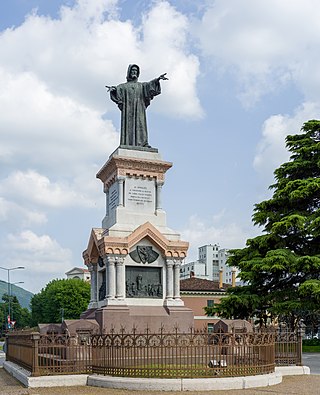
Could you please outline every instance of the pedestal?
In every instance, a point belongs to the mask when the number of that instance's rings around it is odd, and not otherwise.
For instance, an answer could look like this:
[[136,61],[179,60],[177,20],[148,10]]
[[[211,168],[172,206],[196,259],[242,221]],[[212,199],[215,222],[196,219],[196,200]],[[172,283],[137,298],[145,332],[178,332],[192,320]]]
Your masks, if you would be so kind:
[[91,301],[88,307],[88,316],[92,317],[93,311],[103,333],[113,329],[119,330],[123,328],[130,330],[134,327],[139,327],[142,332],[146,329],[157,331],[162,327],[169,331],[177,327],[182,331],[188,331],[193,325],[193,312],[185,307],[180,297],[180,266],[187,253],[188,243],[179,239],[180,235],[167,227],[165,213],[162,208],[161,191],[164,184],[165,173],[173,164],[162,160],[158,152],[144,150],[118,148],[96,176],[103,182],[103,189],[106,195],[106,213],[102,221],[102,228],[96,228],[92,230],[87,249],[83,253],[85,264],[90,268],[92,275]]

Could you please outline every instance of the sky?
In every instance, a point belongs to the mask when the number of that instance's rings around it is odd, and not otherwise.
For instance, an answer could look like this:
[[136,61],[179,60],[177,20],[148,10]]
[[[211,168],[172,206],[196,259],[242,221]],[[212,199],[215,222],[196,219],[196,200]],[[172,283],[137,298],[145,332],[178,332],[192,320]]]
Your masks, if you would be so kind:
[[[168,172],[163,190],[163,206],[167,214],[167,224],[191,244],[187,261],[196,259],[198,246],[217,243],[222,248],[243,248],[247,239],[262,233],[260,229],[253,226],[251,218],[255,204],[270,197],[274,170],[289,158],[285,145],[285,136],[299,132],[303,123],[311,119],[319,119],[320,101],[320,8],[318,0],[158,0],[1,0],[0,5],[0,230],[1,267],[8,268],[23,266],[25,270],[10,270],[11,283],[23,281],[22,287],[34,293],[38,292],[52,279],[66,277],[64,273],[74,267],[83,267],[82,252],[86,249],[92,227],[100,227],[105,211],[105,199],[102,183],[94,176],[119,144],[120,112],[107,94],[105,85],[116,85],[125,81],[128,64],[137,63],[141,67],[140,81],[148,81],[166,72],[169,80],[161,81],[162,93],[153,100],[147,112],[149,143],[158,149],[163,159],[174,163]],[[6,281],[8,272],[0,268],[0,279]]]

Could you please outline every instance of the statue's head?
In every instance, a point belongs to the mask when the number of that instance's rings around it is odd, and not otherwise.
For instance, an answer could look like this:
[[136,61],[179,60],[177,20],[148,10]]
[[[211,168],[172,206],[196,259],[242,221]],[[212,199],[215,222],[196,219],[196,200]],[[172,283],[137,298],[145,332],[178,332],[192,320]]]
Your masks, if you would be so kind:
[[127,76],[127,81],[130,81],[137,80],[140,74],[140,69],[138,65],[134,64],[130,64],[128,67]]

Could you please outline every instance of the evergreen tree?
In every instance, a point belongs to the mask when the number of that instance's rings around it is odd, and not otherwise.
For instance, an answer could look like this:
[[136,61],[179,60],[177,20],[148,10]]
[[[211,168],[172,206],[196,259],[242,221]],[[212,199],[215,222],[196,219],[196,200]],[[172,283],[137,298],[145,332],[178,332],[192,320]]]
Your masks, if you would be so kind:
[[228,262],[229,265],[238,267],[241,271],[240,278],[248,284],[240,288],[228,289],[228,295],[214,311],[225,317],[251,316],[258,315],[262,323],[267,313],[280,318],[294,328],[301,319],[311,313],[318,314],[320,310],[320,121],[312,120],[303,125],[301,134],[286,137],[286,146],[291,153],[290,160],[275,170],[275,183],[269,187],[273,190],[272,198],[255,205],[253,217],[254,224],[264,227],[264,234],[248,240],[244,249],[233,250]]

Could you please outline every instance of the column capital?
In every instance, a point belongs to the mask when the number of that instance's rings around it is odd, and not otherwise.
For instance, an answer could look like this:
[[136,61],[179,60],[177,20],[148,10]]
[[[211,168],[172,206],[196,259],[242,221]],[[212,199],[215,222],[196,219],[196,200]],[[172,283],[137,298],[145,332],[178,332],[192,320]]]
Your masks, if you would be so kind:
[[103,259],[105,264],[108,265],[120,265],[124,264],[125,256],[126,255],[119,255],[111,254],[107,254]]
[[106,266],[115,265],[116,259],[115,261],[115,256],[111,255],[105,255],[103,259],[104,262]]
[[166,257],[166,266],[170,267],[168,266],[172,267],[174,266],[176,262],[176,258],[170,257]]
[[179,267],[179,269],[182,263],[183,258],[182,260],[182,258],[178,258],[174,260],[174,265],[175,267]]
[[115,263],[117,266],[121,266],[123,265],[125,260],[125,256],[116,256],[115,259]]

